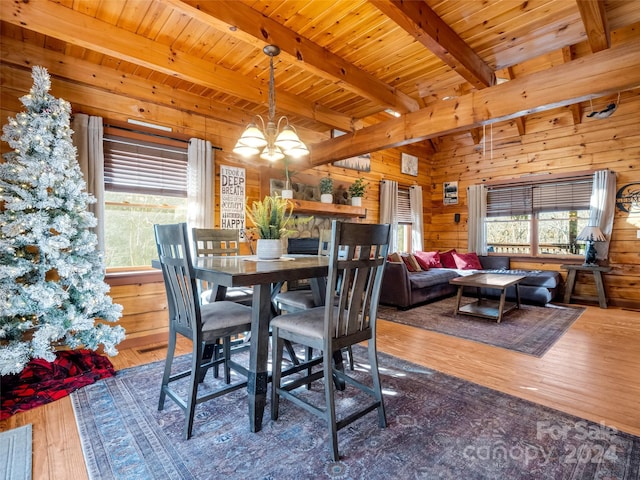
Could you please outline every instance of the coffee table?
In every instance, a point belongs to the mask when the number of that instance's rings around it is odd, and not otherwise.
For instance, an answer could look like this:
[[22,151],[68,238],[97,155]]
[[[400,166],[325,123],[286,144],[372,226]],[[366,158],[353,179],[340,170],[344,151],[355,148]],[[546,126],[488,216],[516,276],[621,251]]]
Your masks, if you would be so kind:
[[[462,314],[493,319],[500,323],[503,315],[511,310],[520,308],[520,298],[518,286],[519,282],[526,277],[507,274],[485,273],[477,273],[471,275],[459,277],[450,280],[450,284],[457,285],[458,290],[454,314]],[[475,287],[477,291],[478,300],[468,304],[460,306],[464,286]],[[481,291],[482,287],[497,289],[501,291],[500,297],[499,301],[482,298]],[[506,302],[506,291],[508,287],[513,285],[515,286],[516,294],[516,302]]]

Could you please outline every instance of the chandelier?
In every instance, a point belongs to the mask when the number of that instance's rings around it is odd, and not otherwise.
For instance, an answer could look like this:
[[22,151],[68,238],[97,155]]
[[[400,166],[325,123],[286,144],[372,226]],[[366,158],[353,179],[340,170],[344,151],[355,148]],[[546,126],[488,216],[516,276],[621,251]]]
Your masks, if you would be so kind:
[[266,124],[261,115],[256,116],[260,119],[262,129],[254,121],[248,125],[237,142],[233,150],[234,153],[247,157],[259,154],[261,159],[272,161],[277,161],[282,159],[286,156],[297,158],[307,155],[309,151],[305,144],[300,140],[293,126],[289,124],[287,117],[280,117],[276,123],[275,118],[275,95],[273,58],[280,54],[280,47],[273,45],[268,45],[263,48],[263,52],[270,57],[270,69],[269,92],[269,115]]

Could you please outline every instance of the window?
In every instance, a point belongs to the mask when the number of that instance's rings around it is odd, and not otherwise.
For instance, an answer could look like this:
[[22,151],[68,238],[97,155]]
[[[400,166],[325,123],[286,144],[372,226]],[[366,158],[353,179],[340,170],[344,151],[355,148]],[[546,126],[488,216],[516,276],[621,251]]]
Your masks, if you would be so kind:
[[412,218],[409,189],[398,188],[397,207],[398,220],[397,237],[397,250],[403,252],[412,252]]
[[583,254],[585,246],[581,243],[576,243],[576,237],[589,220],[592,175],[545,182],[523,183],[516,185],[489,187],[487,194],[487,217],[485,221],[488,251],[492,252],[538,256],[562,256]]
[[157,257],[153,224],[177,223],[186,221],[187,203],[187,148],[186,143],[170,140],[163,143],[151,136],[121,132],[123,136],[112,134],[105,134],[104,140],[105,228],[105,263],[107,268],[149,267],[153,258]]

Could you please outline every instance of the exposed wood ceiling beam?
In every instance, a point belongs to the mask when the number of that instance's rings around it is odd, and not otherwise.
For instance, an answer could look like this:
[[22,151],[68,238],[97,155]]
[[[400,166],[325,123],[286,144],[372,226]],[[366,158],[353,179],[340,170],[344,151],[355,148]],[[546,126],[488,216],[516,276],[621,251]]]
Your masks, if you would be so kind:
[[3,37],[0,40],[0,56],[2,62],[22,67],[30,67],[37,64],[47,68],[51,75],[60,77],[125,96],[201,115],[205,115],[221,121],[231,122],[237,125],[244,125],[250,121],[253,115],[249,113],[244,113],[237,109],[227,107],[196,94],[153,83],[135,76],[122,73],[110,68],[87,61],[68,57],[62,53],[34,46],[27,43]]
[[423,1],[389,0],[371,0],[372,4],[404,29],[470,83],[479,89],[494,85],[496,81],[495,74],[489,66]]
[[[55,3],[45,0],[31,0],[25,3],[19,2],[12,3],[10,7],[0,9],[0,18],[12,24],[46,35],[107,55],[124,60],[182,79],[239,97],[258,104],[268,105],[268,93],[265,85],[240,76],[235,72],[210,63],[197,57],[176,50]],[[286,92],[277,92],[279,109],[288,113],[309,118],[329,126],[348,131],[352,130],[355,120],[345,115],[306,101]]]
[[[581,123],[582,111],[581,107],[579,103],[573,104],[568,106],[571,112],[573,124],[577,125]],[[562,49],[563,60],[566,64],[574,59],[574,50],[571,46],[567,46]]]
[[[289,55],[293,60],[303,61],[306,69],[323,78],[335,83],[337,87],[350,91],[381,105],[381,109],[390,108],[400,113],[419,110],[418,102],[404,93],[385,83],[304,37],[244,4],[236,1],[219,0],[215,2],[196,0],[171,0],[170,4],[207,24],[228,34],[261,48],[267,44],[274,44],[280,47],[282,52]],[[238,28],[234,31],[230,30],[232,26]]]
[[455,101],[441,101],[431,106],[361,130],[313,145],[311,151],[310,164],[314,166],[375,151],[404,145],[436,136],[458,132],[540,111],[556,108],[640,86],[640,40],[634,40],[604,51],[541,71],[489,88],[462,96]]
[[[526,133],[525,126],[525,118],[523,115],[522,117],[518,117],[514,119],[518,132],[519,135],[522,136]],[[509,80],[511,80],[515,79],[515,74],[512,67],[507,67],[506,72],[509,78]]]
[[576,0],[592,52],[595,53],[610,48],[611,44],[610,39],[610,33],[605,8],[605,4],[604,0]]

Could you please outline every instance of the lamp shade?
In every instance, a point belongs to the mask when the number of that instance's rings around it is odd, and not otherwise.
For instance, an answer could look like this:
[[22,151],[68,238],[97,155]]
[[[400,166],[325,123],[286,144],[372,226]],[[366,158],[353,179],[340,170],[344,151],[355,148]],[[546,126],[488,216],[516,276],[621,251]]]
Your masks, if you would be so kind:
[[598,226],[586,226],[580,233],[576,238],[576,240],[598,242],[606,241],[606,238]]
[[309,154],[309,151],[302,141],[300,145],[289,150],[286,153],[290,156],[294,158],[300,158],[304,156]]
[[241,136],[238,142],[246,146],[258,148],[258,149],[266,146],[268,142],[262,132],[255,123],[250,123],[247,127]]
[[244,144],[240,141],[238,141],[233,150],[234,153],[247,157],[249,157],[260,153],[260,150],[256,147],[249,146]]
[[260,158],[273,162],[278,161],[284,158],[284,155],[280,149],[276,146],[266,146],[263,151],[260,155]]
[[275,141],[275,145],[280,148],[285,152],[303,145],[293,128],[289,125],[285,125],[282,130],[278,135]]

